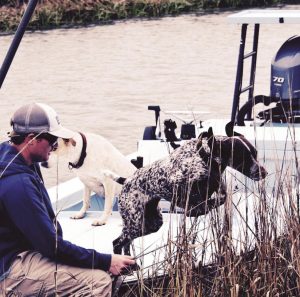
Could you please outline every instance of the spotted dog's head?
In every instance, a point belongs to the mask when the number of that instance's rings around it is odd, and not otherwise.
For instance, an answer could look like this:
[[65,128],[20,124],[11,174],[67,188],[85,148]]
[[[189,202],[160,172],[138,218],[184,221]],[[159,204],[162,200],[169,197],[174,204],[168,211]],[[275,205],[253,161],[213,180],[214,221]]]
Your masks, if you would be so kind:
[[214,136],[212,128],[209,128],[208,132],[203,132],[199,137],[197,145],[197,149],[201,155],[205,151],[207,152],[209,149],[209,154],[208,158],[212,159],[218,163],[222,171],[228,166],[240,172],[250,178],[257,181],[265,178],[267,174],[266,169],[261,165],[259,163],[257,159],[257,151],[253,145],[244,137],[242,135],[229,137],[223,136]]
[[[257,181],[263,179],[267,176],[267,172],[265,168],[258,162],[257,157],[257,151],[253,145],[244,137],[240,136],[233,136],[226,140],[229,149],[231,149],[231,154],[229,160],[228,166],[233,168],[250,178]],[[223,147],[225,148],[225,144]]]

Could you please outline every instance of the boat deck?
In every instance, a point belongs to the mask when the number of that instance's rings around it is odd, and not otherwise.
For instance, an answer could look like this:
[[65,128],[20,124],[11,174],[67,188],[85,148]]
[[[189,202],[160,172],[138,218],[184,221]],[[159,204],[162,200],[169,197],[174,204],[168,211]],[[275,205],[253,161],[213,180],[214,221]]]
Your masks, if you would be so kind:
[[[92,221],[100,217],[101,212],[97,211],[89,211],[84,219],[76,220],[70,218],[76,211],[63,211],[58,214],[58,219],[63,229],[64,239],[83,247],[93,249],[105,253],[113,253],[113,247],[112,242],[121,234],[122,226],[122,221],[119,213],[114,211],[107,224],[103,226],[92,226]],[[137,258],[137,262],[141,269],[138,273],[140,277],[146,278],[163,270],[162,263],[171,256],[169,253],[174,254],[174,246],[171,252],[167,247],[168,243],[171,247],[171,242],[176,242],[177,236],[180,232],[183,219],[183,214],[177,214],[163,213],[163,217],[164,223],[160,230],[157,232],[135,240],[132,255]],[[125,276],[124,281],[132,281],[137,279],[136,273]],[[188,219],[191,223],[194,219]]]
[[84,219],[77,220],[69,218],[77,212],[75,211],[63,211],[58,215],[58,219],[62,227],[64,235],[64,239],[83,247],[95,249],[104,253],[112,253],[112,240],[119,236],[121,232],[122,221],[118,212],[114,212],[107,225],[101,226],[92,226],[92,221],[100,217],[100,211],[89,211]]
[[[218,240],[217,235],[221,231],[224,221],[224,212],[225,208],[230,212],[232,227],[232,239],[233,249],[240,250],[241,245],[251,248],[253,241],[253,234],[256,211],[259,204],[259,194],[252,191],[247,192],[235,189],[231,199],[224,205],[214,210],[208,214],[197,218],[190,217],[186,217],[181,213],[163,213],[163,225],[159,231],[139,238],[134,241],[131,254],[137,259],[137,263],[141,268],[140,272],[126,276],[126,281],[131,281],[138,278],[148,278],[153,275],[162,274],[174,260],[177,254],[179,248],[186,248],[191,251],[197,263],[199,261],[203,264],[211,264],[214,260],[215,254],[217,247],[216,243]],[[64,238],[76,244],[86,248],[96,249],[97,251],[105,253],[113,253],[113,247],[112,242],[121,234],[122,226],[122,221],[119,213],[114,211],[107,224],[103,226],[92,226],[92,222],[101,215],[101,211],[89,211],[84,219],[77,220],[69,219],[76,211],[61,211],[58,216],[58,220],[62,226],[64,233]]]

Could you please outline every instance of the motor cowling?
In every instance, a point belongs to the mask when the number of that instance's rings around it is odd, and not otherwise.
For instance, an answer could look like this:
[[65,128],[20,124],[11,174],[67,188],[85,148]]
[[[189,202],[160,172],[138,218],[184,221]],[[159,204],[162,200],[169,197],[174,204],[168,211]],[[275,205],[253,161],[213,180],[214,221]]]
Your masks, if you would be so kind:
[[291,118],[300,117],[300,36],[293,36],[286,41],[279,49],[272,61],[271,68],[271,77],[270,96],[279,100],[277,112],[273,113],[273,120],[286,121],[286,117]]

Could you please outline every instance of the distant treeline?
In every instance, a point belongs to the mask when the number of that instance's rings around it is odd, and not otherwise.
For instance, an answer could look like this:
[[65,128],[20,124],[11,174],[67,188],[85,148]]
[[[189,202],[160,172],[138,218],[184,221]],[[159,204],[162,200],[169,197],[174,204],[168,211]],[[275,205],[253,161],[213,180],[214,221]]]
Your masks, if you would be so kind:
[[[32,30],[42,29],[46,29],[64,26],[74,26],[110,22],[116,20],[138,17],[158,17],[202,10],[221,8],[235,8],[258,7],[285,4],[300,4],[300,0],[291,0],[287,1],[281,0],[40,0],[28,28]],[[27,0],[0,0],[0,32],[7,32],[15,30],[20,20],[29,1]]]

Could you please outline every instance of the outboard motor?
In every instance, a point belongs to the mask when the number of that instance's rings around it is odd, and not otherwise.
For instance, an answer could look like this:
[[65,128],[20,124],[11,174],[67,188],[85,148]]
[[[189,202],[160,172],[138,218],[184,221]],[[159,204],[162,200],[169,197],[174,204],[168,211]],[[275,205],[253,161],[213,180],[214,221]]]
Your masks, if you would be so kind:
[[273,59],[271,66],[271,78],[270,95],[273,101],[278,101],[277,106],[270,110],[270,118],[276,122],[300,122],[300,36],[293,36],[286,41],[280,48]]

